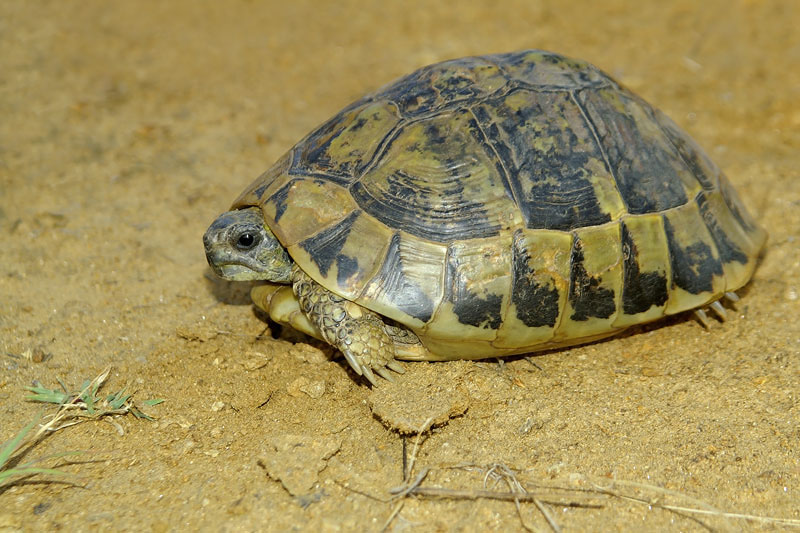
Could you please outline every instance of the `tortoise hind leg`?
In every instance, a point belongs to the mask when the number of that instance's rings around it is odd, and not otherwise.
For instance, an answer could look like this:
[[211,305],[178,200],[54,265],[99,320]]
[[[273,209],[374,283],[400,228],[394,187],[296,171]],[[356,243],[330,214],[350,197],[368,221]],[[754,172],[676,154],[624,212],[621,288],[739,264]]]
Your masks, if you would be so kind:
[[392,376],[388,369],[400,373],[405,371],[396,359],[395,338],[401,344],[411,344],[405,335],[393,331],[385,324],[379,315],[352,302],[335,295],[311,279],[299,267],[293,266],[292,286],[300,308],[321,333],[323,340],[339,349],[355,372],[366,377],[372,384],[376,384],[374,372],[391,381]]
[[436,359],[432,355],[413,332],[403,327],[384,324],[384,329],[391,338],[393,342],[395,353],[395,357],[398,359],[420,361]]

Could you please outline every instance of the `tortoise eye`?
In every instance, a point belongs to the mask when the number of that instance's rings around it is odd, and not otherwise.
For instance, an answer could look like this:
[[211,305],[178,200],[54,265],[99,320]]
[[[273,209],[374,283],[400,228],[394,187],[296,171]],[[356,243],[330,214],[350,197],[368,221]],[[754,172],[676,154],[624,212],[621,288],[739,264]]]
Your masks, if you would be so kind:
[[236,242],[236,247],[241,250],[248,250],[252,248],[257,244],[258,240],[257,235],[249,232],[241,233]]

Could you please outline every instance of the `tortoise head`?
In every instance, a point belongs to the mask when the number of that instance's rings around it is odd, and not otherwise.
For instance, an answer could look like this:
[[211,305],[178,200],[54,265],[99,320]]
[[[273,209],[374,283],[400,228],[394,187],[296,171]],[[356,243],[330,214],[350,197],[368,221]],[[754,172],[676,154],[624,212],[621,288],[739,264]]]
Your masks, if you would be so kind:
[[208,263],[219,277],[229,280],[243,281],[254,280],[266,280],[278,283],[288,283],[291,278],[292,261],[286,251],[265,223],[260,208],[250,207],[223,213],[211,224],[203,238]]

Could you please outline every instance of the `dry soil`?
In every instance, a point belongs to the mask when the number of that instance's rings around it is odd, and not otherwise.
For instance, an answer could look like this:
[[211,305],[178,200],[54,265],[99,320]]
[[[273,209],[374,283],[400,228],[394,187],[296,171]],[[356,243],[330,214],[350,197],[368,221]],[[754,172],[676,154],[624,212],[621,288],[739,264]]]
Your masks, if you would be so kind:
[[[108,390],[129,384],[137,399],[164,398],[164,404],[145,409],[158,420],[116,419],[124,434],[108,423],[89,422],[56,432],[29,451],[27,459],[68,450],[85,450],[66,481],[42,476],[0,488],[0,531],[378,531],[388,522],[389,531],[549,530],[537,503],[466,498],[476,490],[510,491],[525,487],[564,531],[776,530],[788,525],[663,509],[661,503],[800,521],[800,174],[800,3],[791,0],[631,1],[356,2],[12,1],[0,3],[0,439],[7,440],[41,409],[24,399],[24,385],[77,385],[113,364]],[[326,349],[284,331],[279,340],[249,304],[246,289],[213,279],[204,259],[201,235],[247,184],[311,129],[355,98],[429,62],[461,56],[541,47],[592,61],[663,110],[692,134],[724,169],[750,209],[771,234],[762,262],[731,318],[707,331],[689,316],[678,316],[603,342],[504,362],[410,363],[400,380],[371,390]],[[403,438],[399,431],[420,428],[430,416],[437,425],[420,440],[412,475],[429,471],[419,487],[461,491],[442,500],[420,495],[390,501],[390,489],[403,483]],[[651,500],[652,505],[601,494],[600,489]],[[406,438],[410,457],[416,437]]]

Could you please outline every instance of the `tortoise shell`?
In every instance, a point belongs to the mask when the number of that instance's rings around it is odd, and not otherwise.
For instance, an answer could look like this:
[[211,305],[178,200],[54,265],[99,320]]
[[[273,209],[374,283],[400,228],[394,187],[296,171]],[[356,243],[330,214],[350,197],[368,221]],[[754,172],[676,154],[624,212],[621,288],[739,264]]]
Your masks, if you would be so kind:
[[627,327],[708,304],[748,282],[766,235],[746,210],[723,174],[694,141],[667,117],[590,64],[543,51],[524,52],[457,59],[425,67],[357,101],[305,137],[243,193],[233,207],[261,206],[266,223],[302,270],[327,289],[412,329],[431,352],[430,359],[456,359],[508,355],[579,343],[607,336]]

